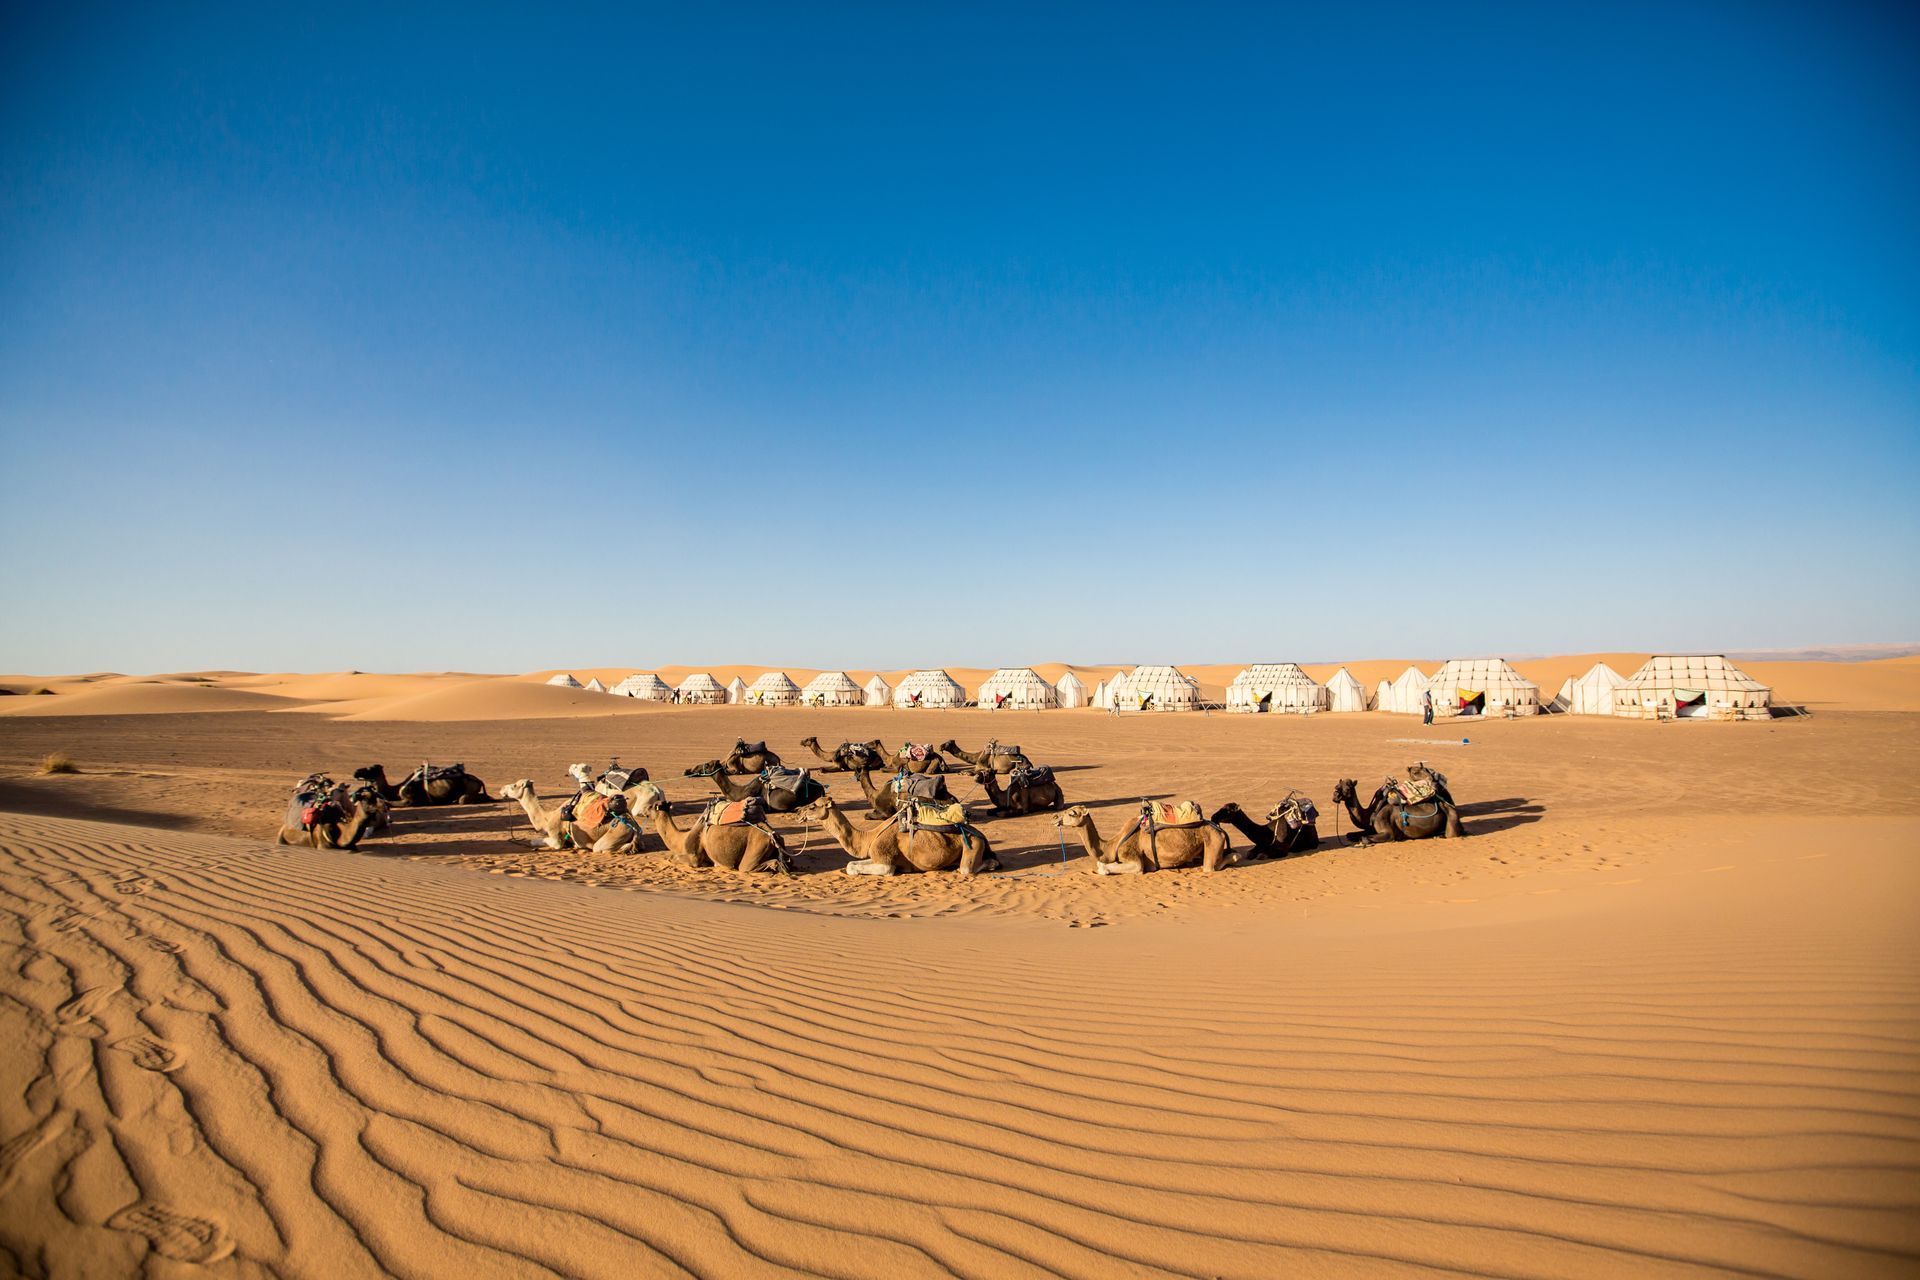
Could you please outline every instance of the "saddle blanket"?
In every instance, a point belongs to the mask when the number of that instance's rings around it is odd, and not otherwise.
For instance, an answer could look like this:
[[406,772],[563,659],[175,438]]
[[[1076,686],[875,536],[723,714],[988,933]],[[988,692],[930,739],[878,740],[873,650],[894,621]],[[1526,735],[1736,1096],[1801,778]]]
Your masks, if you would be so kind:
[[1317,809],[1310,799],[1289,797],[1274,808],[1266,817],[1269,824],[1283,821],[1290,829],[1297,830],[1304,825],[1317,821]]
[[464,777],[466,773],[463,762],[444,766],[423,766],[413,772],[410,779],[425,782]]
[[767,745],[764,740],[757,742],[749,743],[742,739],[735,742],[734,753],[742,755],[762,755],[767,754]]
[[947,799],[948,795],[944,778],[937,775],[918,775],[902,772],[894,777],[890,785],[896,794],[910,799],[941,800]]
[[1385,791],[1400,804],[1417,804],[1432,798],[1437,793],[1437,787],[1431,777],[1423,777],[1415,776],[1404,782],[1390,777],[1385,780]]
[[762,820],[764,812],[757,798],[750,797],[742,800],[717,800],[709,805],[703,815],[704,824],[711,827],[755,824]]
[[856,765],[877,763],[880,755],[867,743],[843,742],[838,750],[839,754]]
[[770,766],[759,774],[765,793],[781,792],[799,796],[804,788],[808,777],[807,770],[777,766]]
[[1019,745],[1002,744],[996,741],[990,741],[986,748],[986,754],[990,756],[1021,757],[1025,754]]
[[1041,786],[1053,782],[1054,775],[1051,767],[1041,766],[1033,766],[1016,770],[1009,778],[1009,788]]
[[908,803],[907,823],[910,827],[938,830],[952,830],[965,825],[965,813],[963,805],[957,802],[943,803],[935,801],[913,800]]
[[567,806],[572,812],[571,820],[589,828],[599,827],[605,824],[608,816],[608,798],[596,792],[586,796],[578,797]]
[[1142,809],[1141,826],[1168,827],[1181,827],[1198,825],[1206,821],[1205,815],[1196,801],[1188,800],[1175,805],[1164,802],[1148,802]]
[[933,752],[931,744],[917,744],[909,742],[904,745],[901,752],[901,756],[917,761],[923,761]]

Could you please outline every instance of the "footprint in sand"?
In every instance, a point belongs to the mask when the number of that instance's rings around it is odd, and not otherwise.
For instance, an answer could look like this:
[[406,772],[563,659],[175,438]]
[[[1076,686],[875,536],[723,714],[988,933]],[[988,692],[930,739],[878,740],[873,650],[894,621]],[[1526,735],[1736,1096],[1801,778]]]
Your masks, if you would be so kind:
[[154,935],[149,935],[146,939],[146,945],[153,949],[164,953],[177,955],[183,952],[184,948],[180,943]]
[[62,1034],[97,1039],[105,1033],[105,1028],[94,1018],[107,1000],[120,989],[114,986],[98,986],[82,992],[60,1006],[55,1011],[55,1029]]
[[141,895],[163,887],[149,876],[135,872],[129,872],[114,882],[115,892],[124,895]]
[[4,1193],[17,1177],[26,1160],[37,1151],[51,1142],[67,1129],[72,1113],[63,1109],[54,1112],[29,1129],[0,1144],[0,1193]]
[[107,1227],[144,1235],[158,1253],[176,1260],[205,1265],[227,1257],[234,1250],[234,1242],[220,1225],[211,1221],[190,1216],[150,1202],[139,1202],[120,1211],[107,1220]]
[[116,1041],[112,1047],[129,1055],[136,1065],[146,1070],[162,1073],[174,1071],[183,1064],[183,1055],[175,1046],[151,1036],[139,1035]]

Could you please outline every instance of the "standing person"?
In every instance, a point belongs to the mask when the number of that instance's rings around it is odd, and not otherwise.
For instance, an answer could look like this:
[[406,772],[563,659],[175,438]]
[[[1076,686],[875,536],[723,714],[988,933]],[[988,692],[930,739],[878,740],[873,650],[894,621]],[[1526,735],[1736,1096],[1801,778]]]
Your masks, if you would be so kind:
[[1434,716],[1432,695],[1430,690],[1425,690],[1422,695],[1423,725],[1433,725]]

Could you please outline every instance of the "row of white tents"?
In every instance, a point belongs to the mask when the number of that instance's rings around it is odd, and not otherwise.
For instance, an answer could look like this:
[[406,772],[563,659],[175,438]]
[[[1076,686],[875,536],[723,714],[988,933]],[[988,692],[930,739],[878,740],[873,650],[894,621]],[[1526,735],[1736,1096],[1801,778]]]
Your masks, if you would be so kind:
[[[1243,669],[1226,687],[1226,711],[1311,714],[1377,711],[1422,715],[1430,696],[1434,717],[1531,715],[1544,712],[1649,718],[1767,719],[1771,714],[1771,692],[1720,655],[1661,655],[1651,658],[1629,679],[1602,663],[1563,684],[1558,694],[1543,705],[1539,688],[1502,659],[1450,659],[1430,676],[1413,666],[1370,691],[1343,666],[1322,686],[1295,663],[1259,664]],[[1199,684],[1171,665],[1141,665],[1097,682],[1091,692],[1072,671],[1051,683],[1030,668],[1000,668],[982,684],[974,699],[943,669],[915,671],[892,687],[877,674],[861,686],[843,671],[823,672],[801,687],[780,670],[763,673],[750,685],[736,677],[724,687],[708,673],[690,674],[676,689],[651,673],[632,674],[608,690],[597,678],[583,685],[569,673],[551,677],[550,685],[662,702],[780,706],[947,708],[971,705],[1010,709],[1093,708],[1126,712],[1198,710],[1203,706]]]

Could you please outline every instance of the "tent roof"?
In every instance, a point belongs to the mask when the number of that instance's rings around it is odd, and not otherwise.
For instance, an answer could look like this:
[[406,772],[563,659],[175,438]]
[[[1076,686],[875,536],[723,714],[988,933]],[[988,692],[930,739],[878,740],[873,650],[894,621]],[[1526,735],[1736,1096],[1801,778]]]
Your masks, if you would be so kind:
[[1084,690],[1087,686],[1071,671],[1066,671],[1057,683],[1056,687],[1063,690],[1073,688]]
[[588,691],[597,692],[607,692],[607,687],[596,677],[592,677],[584,688]]
[[1437,688],[1449,687],[1485,691],[1499,689],[1525,689],[1537,691],[1537,686],[1527,680],[1504,659],[1496,658],[1450,659],[1428,681],[1430,687]]
[[614,686],[614,691],[623,693],[646,692],[671,693],[671,689],[655,673],[633,673]]
[[823,694],[836,692],[843,693],[858,693],[863,691],[844,671],[821,672],[807,683],[802,691],[803,695]]
[[1234,677],[1229,687],[1268,689],[1278,689],[1286,687],[1320,687],[1301,667],[1293,663],[1258,664],[1245,668]]
[[1754,680],[1736,665],[1721,655],[1654,655],[1624,685],[1636,691],[1675,688],[1705,691],[1771,692],[1768,687]]
[[678,687],[681,692],[696,692],[719,691],[723,688],[716,679],[708,673],[701,672],[689,675],[682,681]]
[[898,693],[910,694],[919,691],[923,696],[929,693],[940,692],[964,698],[964,688],[943,669],[916,670],[903,678],[898,687]]
[[888,691],[891,687],[882,677],[877,674],[870,678],[864,687],[867,692],[882,691]]
[[1327,686],[1330,690],[1336,686],[1364,690],[1365,686],[1343,665],[1327,682]]
[[571,688],[583,688],[580,683],[571,673],[560,673],[548,679],[545,683],[552,686]]
[[1054,687],[1031,668],[998,668],[983,684],[983,688],[990,685],[1007,687],[1028,686],[1036,686]]
[[798,693],[798,687],[782,670],[762,673],[749,687],[750,691],[773,692],[792,691]]
[[727,688],[732,689],[745,690],[747,687],[740,677],[736,676],[729,682]]

